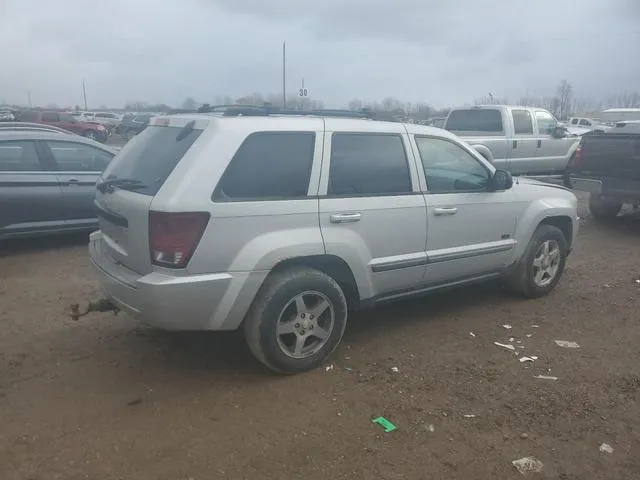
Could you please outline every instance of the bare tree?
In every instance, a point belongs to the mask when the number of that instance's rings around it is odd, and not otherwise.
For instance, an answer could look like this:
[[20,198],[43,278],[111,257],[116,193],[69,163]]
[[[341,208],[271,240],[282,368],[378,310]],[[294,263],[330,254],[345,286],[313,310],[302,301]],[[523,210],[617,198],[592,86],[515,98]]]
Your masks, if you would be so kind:
[[491,92],[486,96],[481,97],[475,100],[475,105],[503,105],[509,103],[508,98],[502,97],[502,98],[494,96]]
[[358,99],[352,99],[348,104],[349,111],[350,110],[357,111],[362,110],[364,106],[362,101]]
[[182,108],[186,110],[194,110],[197,108],[198,104],[192,97],[189,97],[184,100],[182,104]]
[[557,115],[559,119],[563,120],[569,117],[571,113],[572,97],[573,93],[573,89],[567,80],[562,80],[557,88],[558,108]]

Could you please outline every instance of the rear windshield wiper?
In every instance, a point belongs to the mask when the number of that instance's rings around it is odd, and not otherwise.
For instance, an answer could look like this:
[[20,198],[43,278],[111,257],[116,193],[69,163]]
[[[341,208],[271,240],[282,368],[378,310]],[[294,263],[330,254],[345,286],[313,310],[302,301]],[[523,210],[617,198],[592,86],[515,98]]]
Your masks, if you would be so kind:
[[135,179],[119,178],[113,178],[101,182],[96,185],[96,188],[102,193],[112,193],[115,187],[119,187],[125,189],[134,189],[147,188],[147,185],[140,181]]

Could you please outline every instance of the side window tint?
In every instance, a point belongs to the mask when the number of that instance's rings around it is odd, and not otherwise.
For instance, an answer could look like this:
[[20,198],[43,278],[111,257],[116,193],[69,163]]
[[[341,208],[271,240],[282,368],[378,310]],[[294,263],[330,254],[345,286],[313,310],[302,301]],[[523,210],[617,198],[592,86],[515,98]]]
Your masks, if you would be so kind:
[[315,134],[311,132],[259,132],[249,136],[239,148],[223,175],[214,195],[215,200],[234,200],[301,198],[307,196],[315,146]]
[[581,119],[579,123],[580,126],[591,126],[590,122],[589,121],[585,119]]
[[54,159],[58,166],[58,171],[81,171],[100,172],[104,170],[113,157],[111,154],[87,145],[68,142],[48,141],[47,143]]
[[461,147],[447,140],[427,137],[415,137],[424,170],[429,193],[452,193],[458,191],[480,191],[485,190],[489,177],[489,171],[474,157]]
[[542,135],[551,135],[556,127],[557,123],[556,119],[550,114],[546,112],[542,111],[537,111],[535,114],[538,127],[538,132]]
[[0,171],[9,172],[17,172],[38,171],[42,170],[35,147],[34,142],[22,141],[6,141],[0,143]]
[[572,120],[571,118],[571,124],[573,125],[577,125],[579,120],[577,118],[573,118]]
[[328,193],[330,195],[352,196],[357,195],[385,195],[411,193],[412,189],[408,164],[401,135],[345,133],[335,133],[332,137],[332,141]]
[[55,113],[43,113],[42,116],[42,121],[47,122],[57,122],[59,119],[59,115]]
[[530,112],[526,110],[513,110],[512,115],[514,124],[515,134],[526,135],[533,135],[533,124]]

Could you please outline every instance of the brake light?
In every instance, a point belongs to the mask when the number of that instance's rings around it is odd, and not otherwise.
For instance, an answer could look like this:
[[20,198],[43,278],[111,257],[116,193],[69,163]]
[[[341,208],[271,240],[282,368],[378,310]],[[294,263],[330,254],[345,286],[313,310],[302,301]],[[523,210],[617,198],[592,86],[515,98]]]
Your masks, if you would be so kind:
[[194,253],[208,223],[210,216],[208,212],[192,212],[176,213],[151,211],[149,218],[149,240],[151,260],[154,265],[172,268],[184,268]]
[[576,166],[581,162],[582,158],[583,148],[581,144],[580,144],[576,150],[574,157],[573,165]]

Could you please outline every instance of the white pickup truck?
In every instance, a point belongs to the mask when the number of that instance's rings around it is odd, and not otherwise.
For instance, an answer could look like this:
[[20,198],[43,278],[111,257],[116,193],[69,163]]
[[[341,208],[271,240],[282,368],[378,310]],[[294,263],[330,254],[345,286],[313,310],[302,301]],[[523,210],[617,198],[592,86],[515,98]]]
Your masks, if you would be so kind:
[[562,174],[578,146],[581,137],[567,132],[566,128],[559,125],[555,117],[545,109],[517,106],[492,105],[464,107],[451,109],[443,127],[466,141],[497,168],[510,171],[513,175],[523,175],[542,176]]

